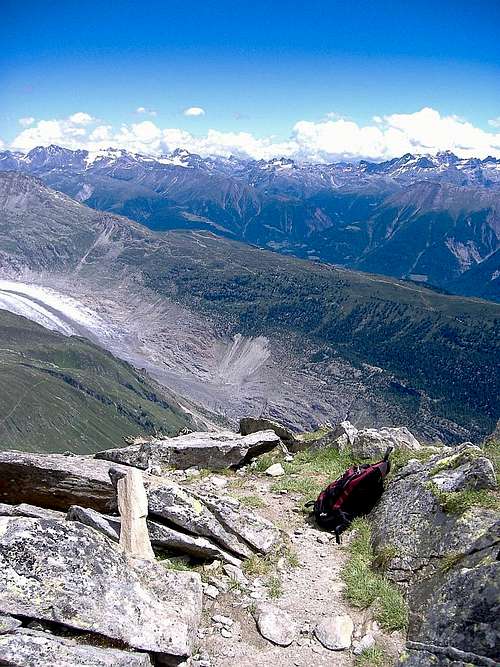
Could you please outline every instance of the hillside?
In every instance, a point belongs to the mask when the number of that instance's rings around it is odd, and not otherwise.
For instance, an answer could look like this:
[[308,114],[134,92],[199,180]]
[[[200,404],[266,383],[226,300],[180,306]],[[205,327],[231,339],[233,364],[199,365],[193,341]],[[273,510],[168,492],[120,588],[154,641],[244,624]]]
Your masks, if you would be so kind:
[[[446,295],[414,284],[290,258],[202,232],[172,232],[156,234],[129,220],[88,208],[24,175],[5,173],[0,175],[0,253],[4,277],[40,286],[40,299],[57,298],[60,311],[67,295],[94,313],[87,334],[118,356],[147,369],[159,382],[234,421],[244,414],[263,412],[284,419],[291,427],[313,427],[322,421],[342,419],[347,414],[359,425],[397,423],[411,426],[426,439],[444,438],[447,442],[479,437],[492,430],[498,414],[499,376],[497,368],[500,306],[489,302]],[[74,308],[64,316],[75,318]]]
[[155,230],[184,229],[208,230],[220,236],[255,244],[286,254],[337,264],[350,268],[419,281],[456,293],[500,300],[499,260],[497,251],[500,243],[500,161],[492,157],[484,159],[461,159],[449,152],[439,153],[435,156],[406,155],[386,162],[372,162],[320,164],[299,163],[289,159],[246,160],[235,158],[202,158],[182,150],[158,158],[111,149],[91,154],[83,150],[73,151],[56,146],[40,147],[25,153],[0,152],[0,169],[21,171],[41,178],[48,185],[94,208],[127,216]]
[[126,436],[159,431],[174,434],[184,427],[194,423],[172,395],[126,363],[114,357],[108,352],[82,338],[64,336],[14,314],[0,309],[0,450],[19,449],[26,451],[92,453],[104,447],[115,446]]

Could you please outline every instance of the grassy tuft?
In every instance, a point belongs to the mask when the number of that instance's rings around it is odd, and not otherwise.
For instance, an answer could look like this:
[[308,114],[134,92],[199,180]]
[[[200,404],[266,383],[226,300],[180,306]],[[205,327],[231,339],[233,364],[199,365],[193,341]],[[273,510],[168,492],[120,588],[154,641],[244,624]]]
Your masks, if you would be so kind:
[[390,663],[389,659],[385,652],[379,647],[375,646],[366,650],[360,655],[355,657],[354,666],[357,667],[387,667]]
[[372,563],[372,567],[377,570],[380,570],[386,572],[391,562],[399,553],[397,548],[393,545],[389,544],[377,550],[374,556]]
[[242,496],[237,498],[240,504],[246,507],[257,509],[265,507],[266,503],[258,496],[251,495],[249,496]]
[[257,554],[254,554],[243,562],[242,567],[245,574],[249,576],[261,576],[269,574],[274,568],[274,564],[268,556],[261,556]]
[[500,510],[500,500],[497,493],[483,489],[481,490],[468,490],[452,492],[446,492],[439,490],[435,484],[430,483],[427,486],[436,498],[444,512],[455,515],[461,515],[474,507],[481,507],[498,511]]
[[447,572],[454,568],[458,563],[462,561],[465,556],[463,553],[457,552],[450,552],[442,557],[440,561],[440,568],[442,572]]
[[273,599],[277,599],[283,595],[283,588],[281,580],[278,576],[273,575],[266,581],[265,585],[268,590],[269,597]]
[[357,533],[348,546],[350,557],[342,572],[345,588],[344,594],[346,598],[352,605],[364,609],[374,604],[374,617],[384,629],[390,631],[405,628],[408,622],[408,612],[406,602],[397,587],[380,574],[373,571],[371,567],[374,557],[371,541],[371,529],[367,519],[356,519],[351,526]]

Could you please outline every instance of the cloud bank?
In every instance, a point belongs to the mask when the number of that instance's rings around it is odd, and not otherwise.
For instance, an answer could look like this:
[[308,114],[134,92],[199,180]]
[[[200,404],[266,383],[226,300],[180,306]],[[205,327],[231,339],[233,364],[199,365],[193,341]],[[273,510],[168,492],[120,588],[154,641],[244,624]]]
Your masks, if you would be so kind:
[[[55,144],[74,149],[79,148],[96,151],[111,147],[122,148],[128,151],[158,156],[180,147],[203,156],[216,155],[228,157],[232,155],[261,159],[284,156],[304,161],[325,162],[362,159],[383,160],[400,156],[405,153],[434,153],[449,149],[461,157],[500,157],[500,132],[486,131],[457,116],[443,116],[437,110],[427,107],[413,113],[374,116],[371,124],[362,126],[353,121],[331,114],[319,121],[299,120],[293,127],[287,140],[279,140],[272,136],[259,138],[248,132],[227,132],[211,129],[201,137],[179,128],[161,128],[149,119],[117,127],[99,122],[88,113],[78,112],[64,119],[34,121],[17,135],[10,145],[10,149],[26,151],[36,146]],[[201,108],[193,107],[183,112],[187,115],[201,115],[186,112]]]

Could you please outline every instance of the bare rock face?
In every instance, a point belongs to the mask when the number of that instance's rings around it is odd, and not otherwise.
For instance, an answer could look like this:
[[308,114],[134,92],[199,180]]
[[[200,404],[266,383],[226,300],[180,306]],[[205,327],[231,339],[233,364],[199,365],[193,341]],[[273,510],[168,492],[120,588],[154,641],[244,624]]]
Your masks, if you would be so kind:
[[372,514],[372,536],[375,550],[392,547],[394,555],[387,567],[387,576],[407,587],[410,617],[407,639],[407,656],[402,664],[409,667],[427,667],[434,664],[451,665],[459,664],[494,665],[500,640],[500,562],[497,557],[500,546],[500,522],[495,511],[476,506],[454,513],[445,510],[441,493],[452,499],[462,491],[493,488],[490,463],[481,449],[467,443],[450,455],[448,451],[434,456],[426,462],[412,461],[396,474]]
[[261,603],[256,606],[254,613],[255,620],[260,633],[264,638],[275,644],[282,646],[289,646],[295,639],[297,632],[297,628],[295,624],[287,613],[273,605],[268,603]]
[[19,628],[23,624],[19,620],[7,615],[0,614],[0,635],[9,633],[13,632]]
[[395,427],[397,428],[365,429],[359,430],[352,438],[352,442],[350,447],[354,456],[363,459],[374,459],[383,457],[388,447],[392,446],[396,451],[400,450],[407,451],[417,451],[421,449],[421,445],[406,427]]
[[160,565],[142,560],[130,560],[108,540],[94,530],[75,522],[46,519],[0,517],[0,613],[9,614],[58,623],[70,628],[93,632],[122,642],[129,647],[154,654],[163,659],[179,659],[189,656],[195,640],[201,613],[202,595],[199,574],[168,571]]
[[21,629],[12,634],[0,636],[0,663],[12,667],[147,667],[151,667],[152,663],[148,655],[144,653],[138,653],[110,648],[102,648],[85,644],[69,639],[29,629]]
[[133,468],[128,471],[126,475],[117,481],[118,507],[121,519],[121,525],[119,542],[122,547],[129,555],[147,560],[154,561],[155,557],[149,538],[146,520],[148,513],[148,501],[140,471]]
[[280,444],[280,439],[273,430],[268,430],[246,435],[237,434],[230,431],[206,432],[195,432],[171,438],[154,439],[149,442],[122,448],[102,451],[94,455],[98,458],[140,468],[146,470],[155,466],[185,469],[195,466],[216,470],[240,465],[243,461],[268,451]]
[[17,503],[26,503],[50,509],[66,511],[72,505],[83,505],[103,512],[116,510],[116,495],[109,476],[110,463],[81,456],[66,456],[58,454],[39,454],[14,451],[0,452],[0,502]]

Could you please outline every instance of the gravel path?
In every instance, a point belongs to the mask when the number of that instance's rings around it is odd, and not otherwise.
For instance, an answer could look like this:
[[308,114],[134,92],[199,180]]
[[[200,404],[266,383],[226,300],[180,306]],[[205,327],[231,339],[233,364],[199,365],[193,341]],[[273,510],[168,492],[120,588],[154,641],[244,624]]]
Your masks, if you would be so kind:
[[[193,663],[203,667],[323,667],[351,667],[355,658],[351,650],[331,651],[323,647],[314,636],[313,631],[317,622],[326,617],[348,613],[354,622],[354,641],[360,638],[372,623],[369,611],[362,611],[351,608],[342,597],[343,584],[340,578],[340,571],[347,557],[347,537],[341,547],[337,546],[328,533],[318,530],[300,510],[300,497],[293,493],[277,494],[270,491],[272,480],[254,475],[229,481],[227,490],[236,497],[251,496],[260,498],[265,505],[256,511],[274,522],[284,532],[284,538],[298,558],[299,565],[292,568],[284,557],[274,565],[272,571],[257,577],[249,576],[251,583],[247,589],[222,592],[214,600],[204,595],[204,617],[200,632],[198,662]],[[259,600],[266,600],[288,614],[297,625],[297,637],[289,647],[275,646],[260,635],[251,612]],[[379,631],[376,637],[378,643],[390,657],[388,665],[395,663],[404,641],[401,633],[383,634]],[[282,594],[274,598],[269,595],[269,578],[276,584],[277,578],[281,582]],[[225,626],[212,620],[213,615],[228,617],[234,623]],[[214,574],[210,582],[220,586],[219,582],[225,579],[218,574]],[[210,484],[210,479],[202,481],[202,485]]]

